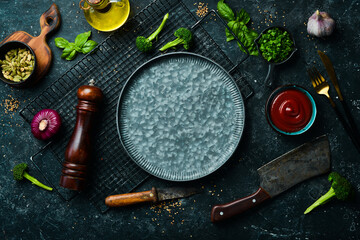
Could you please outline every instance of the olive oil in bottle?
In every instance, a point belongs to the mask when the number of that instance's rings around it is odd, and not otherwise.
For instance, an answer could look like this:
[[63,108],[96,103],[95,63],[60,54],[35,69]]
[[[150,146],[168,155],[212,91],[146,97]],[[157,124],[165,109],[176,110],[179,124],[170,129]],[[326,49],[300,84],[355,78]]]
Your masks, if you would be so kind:
[[[80,0],[80,8],[84,10],[84,14],[86,19],[91,26],[100,31],[106,32],[116,30],[124,24],[128,18],[130,11],[130,5],[128,0]],[[81,3],[84,2],[82,7]]]

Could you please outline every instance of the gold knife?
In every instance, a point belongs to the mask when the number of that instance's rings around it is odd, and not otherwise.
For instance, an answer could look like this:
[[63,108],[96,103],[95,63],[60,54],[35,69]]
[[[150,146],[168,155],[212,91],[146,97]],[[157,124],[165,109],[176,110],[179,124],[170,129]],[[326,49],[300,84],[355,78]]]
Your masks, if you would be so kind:
[[323,52],[318,50],[318,54],[320,57],[327,71],[329,77],[334,86],[337,93],[340,101],[343,101],[343,97],[341,92],[340,89],[336,75],[331,61],[327,55]]
[[350,112],[350,110],[343,98],[343,96],[341,92],[332,62],[331,61],[327,55],[323,52],[318,50],[318,54],[320,57],[327,71],[329,77],[334,86],[340,101],[343,107],[348,120],[351,127],[354,133],[354,135],[357,140],[357,142],[360,142],[360,134],[356,124]]

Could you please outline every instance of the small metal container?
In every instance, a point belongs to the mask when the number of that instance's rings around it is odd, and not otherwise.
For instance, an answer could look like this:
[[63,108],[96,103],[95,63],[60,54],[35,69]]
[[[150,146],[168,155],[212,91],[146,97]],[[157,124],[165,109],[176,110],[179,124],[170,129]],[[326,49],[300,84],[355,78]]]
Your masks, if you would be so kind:
[[[284,85],[275,89],[270,95],[266,103],[265,110],[266,118],[270,126],[276,131],[282,134],[287,135],[299,135],[305,132],[310,129],[314,122],[316,118],[317,112],[317,110],[315,102],[311,94],[306,90],[302,87],[292,84],[288,84],[290,85]],[[273,102],[273,101],[278,95],[287,90],[296,90],[303,93],[309,100],[311,104],[312,109],[311,112],[311,116],[309,120],[305,126],[301,129],[297,131],[293,131],[289,132],[281,130],[278,126],[276,126],[272,120],[270,115]]]
[[271,29],[276,28],[280,29],[280,30],[288,32],[293,43],[293,48],[292,52],[289,53],[288,57],[284,60],[280,62],[275,62],[267,61],[267,60],[263,58],[269,66],[267,75],[264,82],[266,86],[271,87],[272,87],[273,83],[273,74],[275,66],[282,64],[288,61],[297,50],[296,46],[295,45],[295,41],[291,33],[286,28],[279,26],[271,26],[273,27],[269,27],[263,30],[258,37],[254,40],[258,50],[261,56],[262,56],[262,51],[260,50],[260,46],[259,41],[263,34],[267,32],[267,31]]
[[29,50],[34,57],[34,66],[32,71],[30,75],[27,79],[24,80],[19,82],[15,82],[5,78],[2,72],[2,70],[1,65],[0,68],[1,68],[0,75],[0,79],[11,86],[16,87],[23,87],[31,85],[31,84],[34,80],[34,74],[36,70],[36,62],[37,64],[36,56],[34,52],[31,47],[26,44],[27,43],[16,41],[10,41],[5,43],[0,46],[0,60],[4,60],[7,52],[13,49],[21,48],[25,48]]

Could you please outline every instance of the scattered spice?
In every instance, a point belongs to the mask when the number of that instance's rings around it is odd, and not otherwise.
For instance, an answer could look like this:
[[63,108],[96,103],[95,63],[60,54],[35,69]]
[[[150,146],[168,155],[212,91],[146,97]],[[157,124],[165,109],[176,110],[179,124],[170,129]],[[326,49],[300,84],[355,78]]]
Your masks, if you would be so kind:
[[8,95],[9,98],[4,100],[4,102],[0,104],[0,105],[4,107],[4,110],[5,114],[8,114],[16,112],[19,106],[19,101],[15,99],[10,95]]
[[[204,3],[200,2],[197,5],[198,5],[197,12],[196,10],[196,15],[199,17],[204,17],[208,12],[208,3]],[[193,4],[195,5],[197,4]]]

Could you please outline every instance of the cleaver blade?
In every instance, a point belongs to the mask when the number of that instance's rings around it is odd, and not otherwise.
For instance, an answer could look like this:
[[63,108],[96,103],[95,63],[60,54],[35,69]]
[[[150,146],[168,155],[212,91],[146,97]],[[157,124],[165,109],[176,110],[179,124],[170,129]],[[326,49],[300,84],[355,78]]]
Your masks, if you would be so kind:
[[266,200],[274,197],[301,182],[310,178],[330,171],[330,151],[329,142],[327,136],[323,135],[290,151],[266,164],[261,167],[257,170],[260,178],[260,188],[253,194],[226,204],[213,206],[211,214],[211,221],[215,222],[227,219],[255,206]]

